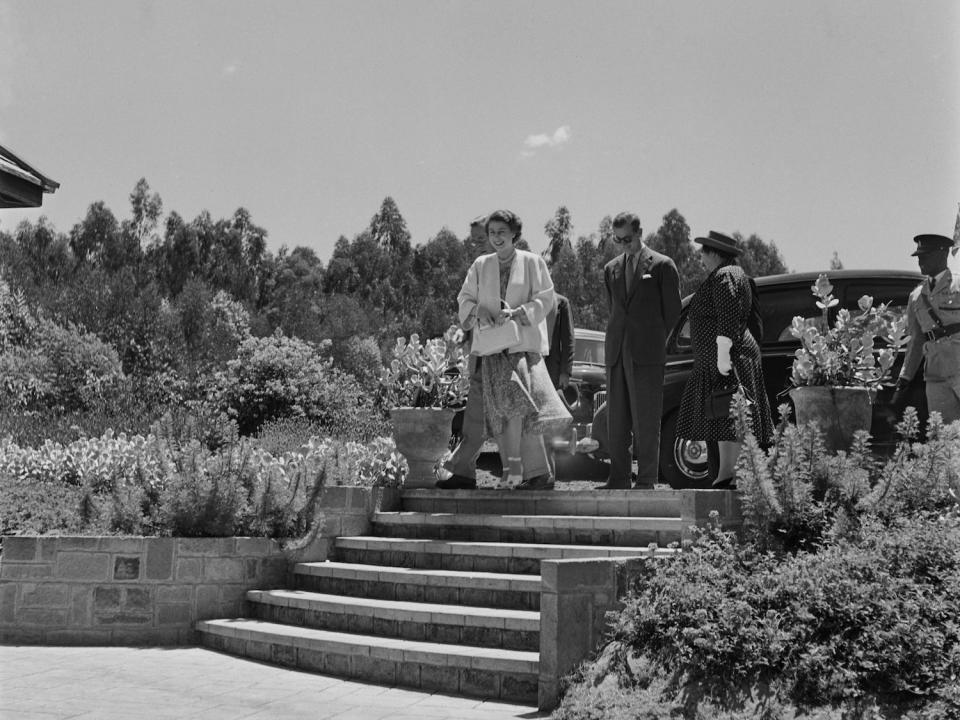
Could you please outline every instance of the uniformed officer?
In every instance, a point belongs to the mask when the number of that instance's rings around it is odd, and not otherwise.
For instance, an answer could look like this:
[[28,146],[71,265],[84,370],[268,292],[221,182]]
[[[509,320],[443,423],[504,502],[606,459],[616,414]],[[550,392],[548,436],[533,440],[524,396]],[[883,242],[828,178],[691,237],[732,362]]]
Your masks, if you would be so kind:
[[908,331],[910,340],[893,399],[893,407],[901,411],[906,402],[906,389],[919,367],[921,360],[925,361],[924,378],[929,411],[939,411],[946,423],[960,420],[960,290],[948,266],[948,256],[954,240],[946,236],[934,234],[922,234],[915,237],[917,248],[913,255],[917,257],[920,271],[928,277],[911,293],[907,308]]

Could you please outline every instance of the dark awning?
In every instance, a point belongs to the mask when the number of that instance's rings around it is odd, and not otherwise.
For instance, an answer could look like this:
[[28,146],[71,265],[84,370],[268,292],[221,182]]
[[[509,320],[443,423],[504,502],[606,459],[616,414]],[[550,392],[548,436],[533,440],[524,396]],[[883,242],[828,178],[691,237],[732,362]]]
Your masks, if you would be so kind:
[[42,205],[43,193],[52,193],[59,187],[59,183],[45,176],[5,147],[0,146],[0,208],[15,208],[38,207]]

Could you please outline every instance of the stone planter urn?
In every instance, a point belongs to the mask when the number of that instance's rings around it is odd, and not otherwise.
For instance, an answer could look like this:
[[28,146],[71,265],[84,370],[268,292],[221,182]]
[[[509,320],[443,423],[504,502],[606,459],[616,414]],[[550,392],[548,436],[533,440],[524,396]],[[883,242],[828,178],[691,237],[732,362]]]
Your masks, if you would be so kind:
[[456,411],[445,408],[395,408],[391,412],[395,443],[398,451],[407,459],[409,471],[404,483],[405,488],[417,488],[434,487],[436,480],[434,473],[434,466],[447,450],[451,432],[451,423]]
[[792,389],[789,394],[795,406],[797,422],[801,424],[814,423],[818,425],[823,433],[827,450],[831,452],[849,449],[855,432],[859,430],[870,431],[872,418],[872,408],[875,392],[872,388],[859,387],[802,386]]

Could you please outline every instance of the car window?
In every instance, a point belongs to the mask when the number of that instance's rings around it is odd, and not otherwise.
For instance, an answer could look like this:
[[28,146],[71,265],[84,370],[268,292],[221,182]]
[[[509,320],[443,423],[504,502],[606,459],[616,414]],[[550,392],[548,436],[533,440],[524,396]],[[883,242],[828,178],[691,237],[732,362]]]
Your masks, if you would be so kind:
[[577,338],[575,342],[573,362],[579,362],[603,365],[605,362],[604,341],[600,340]]
[[685,313],[681,320],[681,324],[679,329],[676,334],[675,341],[676,349],[678,353],[688,353],[692,351],[692,346],[689,316]]
[[[816,299],[808,288],[793,287],[772,289],[765,294],[761,289],[761,307],[764,318],[765,340],[772,342],[796,342],[790,331],[793,317],[797,315],[804,317],[807,324],[818,327],[821,331],[825,330],[822,312],[816,305]],[[861,279],[848,282],[841,280],[834,282],[834,294],[840,301],[840,307],[856,312],[860,298],[865,294],[874,298],[874,305],[889,301],[891,309],[903,309],[906,305],[908,297],[915,284],[912,280]],[[831,324],[836,318],[836,308],[831,310],[829,317]]]
[[843,306],[852,310],[858,307],[859,300],[864,294],[873,297],[875,306],[884,303],[889,303],[892,309],[905,309],[910,293],[916,286],[916,281],[909,281],[877,281],[873,282],[859,281],[849,283],[845,288]]
[[821,314],[816,305],[816,300],[808,286],[786,286],[766,289],[762,287],[758,288],[760,301],[760,310],[763,321],[764,334],[763,343],[797,342],[790,332],[794,316],[801,316],[819,325]]

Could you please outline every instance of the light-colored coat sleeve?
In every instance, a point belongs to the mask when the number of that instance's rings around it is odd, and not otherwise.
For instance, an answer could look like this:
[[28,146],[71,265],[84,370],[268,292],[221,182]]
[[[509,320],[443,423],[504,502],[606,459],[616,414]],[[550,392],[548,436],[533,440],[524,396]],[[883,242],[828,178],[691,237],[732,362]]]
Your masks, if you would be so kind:
[[524,312],[531,326],[537,325],[546,319],[547,314],[555,309],[556,302],[554,288],[545,259],[538,255],[532,255],[532,259],[527,259],[528,277],[530,292],[530,300],[520,305]]
[[923,358],[923,348],[926,339],[917,317],[917,307],[919,295],[921,291],[919,287],[910,294],[906,310],[907,318],[907,331],[909,340],[899,378],[907,381],[912,380],[917,372]]
[[468,270],[457,298],[458,302],[458,315],[461,326],[464,330],[470,330],[475,326],[477,319],[477,309],[479,301],[479,286],[480,258],[476,258]]

